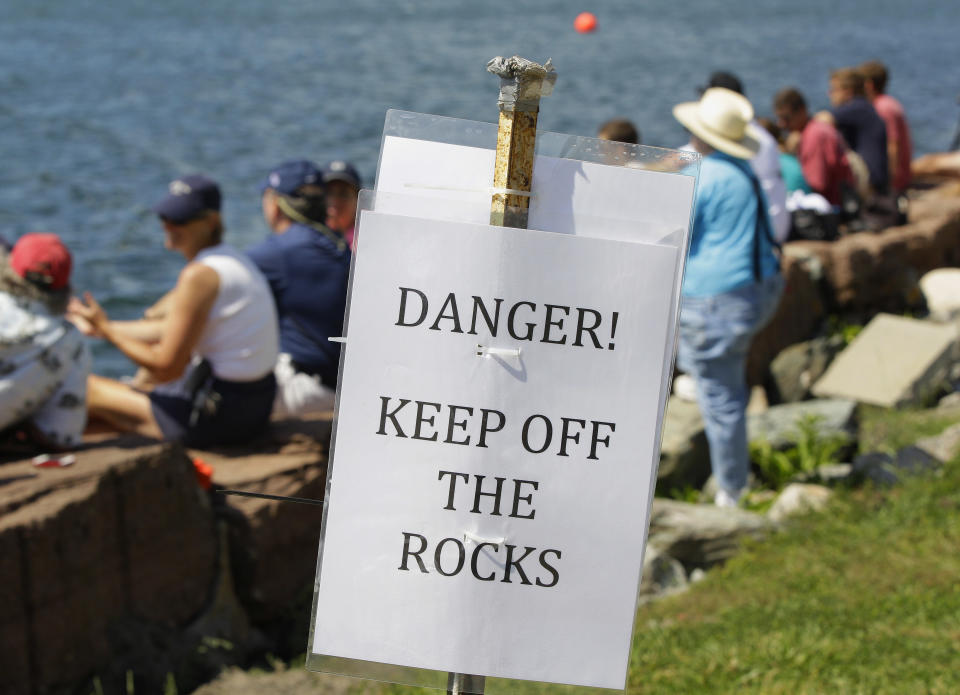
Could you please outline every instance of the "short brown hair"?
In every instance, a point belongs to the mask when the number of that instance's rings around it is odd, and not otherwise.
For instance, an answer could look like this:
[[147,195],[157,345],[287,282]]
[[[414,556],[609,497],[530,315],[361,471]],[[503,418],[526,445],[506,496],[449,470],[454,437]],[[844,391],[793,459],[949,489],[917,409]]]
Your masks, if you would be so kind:
[[783,133],[776,123],[774,123],[772,119],[764,117],[757,117],[756,122],[772,135],[775,140],[779,143],[783,143]]
[[640,144],[640,133],[631,121],[621,118],[617,118],[608,121],[599,127],[598,132],[599,138],[611,141],[632,144]]
[[796,112],[802,109],[806,109],[807,105],[803,96],[795,87],[787,87],[778,91],[773,100],[773,105],[775,110],[788,109],[792,112]]
[[869,81],[873,84],[874,88],[877,93],[884,93],[889,77],[888,71],[885,65],[879,61],[875,60],[871,60],[866,62],[859,66],[858,70],[862,74],[864,79]]
[[851,90],[857,96],[864,96],[864,76],[857,68],[840,68],[832,71],[830,77],[831,81],[837,81],[841,87]]

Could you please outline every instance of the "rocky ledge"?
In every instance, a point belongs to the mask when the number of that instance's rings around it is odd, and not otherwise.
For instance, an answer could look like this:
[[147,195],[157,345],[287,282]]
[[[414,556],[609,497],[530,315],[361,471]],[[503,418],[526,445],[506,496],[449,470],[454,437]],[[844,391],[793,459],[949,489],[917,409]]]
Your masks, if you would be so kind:
[[[222,495],[219,488],[322,500],[330,417],[311,420],[279,422],[252,446],[239,450],[195,451],[130,437],[86,443],[68,468],[38,468],[28,459],[0,464],[0,644],[0,692],[12,694],[67,694],[97,679],[105,692],[120,692],[128,669],[135,673],[136,692],[161,692],[171,674],[182,692],[214,676],[223,664],[241,662],[252,651],[279,650],[294,620],[306,621],[292,605],[310,595],[319,539],[322,506]],[[199,457],[212,468],[212,489],[202,486],[193,463]]]

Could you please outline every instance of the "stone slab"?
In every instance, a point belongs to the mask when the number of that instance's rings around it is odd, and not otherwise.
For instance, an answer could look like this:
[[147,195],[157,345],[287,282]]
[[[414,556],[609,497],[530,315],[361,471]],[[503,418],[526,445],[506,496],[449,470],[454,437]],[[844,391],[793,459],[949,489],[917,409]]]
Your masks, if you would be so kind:
[[724,562],[737,552],[741,541],[745,538],[763,538],[776,528],[774,523],[762,516],[737,508],[721,508],[705,504],[693,504],[655,497],[651,514],[649,545],[655,552],[663,553],[679,561],[687,568],[697,567],[704,568]]
[[[236,589],[241,601],[255,623],[264,623],[280,618],[288,611],[300,592],[311,585],[316,566],[322,519],[322,506],[291,502],[222,495],[222,510],[230,524],[230,541]],[[213,468],[212,482],[221,488],[289,497],[296,497],[322,501],[325,493],[327,450],[332,424],[332,413],[312,418],[274,422],[268,432],[251,445],[204,451],[191,450],[189,455],[200,458]]]
[[824,508],[832,495],[832,491],[828,488],[820,485],[810,484],[792,483],[782,491],[767,513],[768,518],[776,522],[784,521],[787,517],[808,512],[819,511]]
[[711,472],[708,446],[703,423],[697,404],[677,397],[671,397],[668,402],[663,427],[657,485],[658,489],[666,493],[673,489],[683,490],[687,486],[699,489],[707,479]]
[[28,461],[0,464],[0,549],[3,553],[0,631],[5,647],[0,653],[0,693],[68,691],[112,659],[111,626],[131,615],[157,625],[186,624],[207,602],[214,574],[216,541],[213,535],[213,513],[207,497],[197,485],[194,470],[180,447],[153,444],[144,446],[142,440],[129,439],[102,447],[87,446],[76,452],[76,463],[67,468],[37,469]]
[[934,394],[938,387],[948,378],[950,367],[955,358],[957,337],[956,327],[949,325],[943,325],[885,314],[878,314],[844,351],[839,354],[812,390],[816,396],[844,398],[886,407],[921,403]]
[[925,298],[928,310],[932,319],[943,322],[948,322],[960,317],[960,268],[939,268],[925,274],[920,280],[920,286]]
[[841,399],[821,399],[773,406],[763,413],[748,416],[747,426],[749,440],[764,440],[776,449],[782,449],[796,443],[799,423],[808,418],[817,418],[817,432],[824,437],[836,437],[848,442],[854,442],[858,430],[856,401]]

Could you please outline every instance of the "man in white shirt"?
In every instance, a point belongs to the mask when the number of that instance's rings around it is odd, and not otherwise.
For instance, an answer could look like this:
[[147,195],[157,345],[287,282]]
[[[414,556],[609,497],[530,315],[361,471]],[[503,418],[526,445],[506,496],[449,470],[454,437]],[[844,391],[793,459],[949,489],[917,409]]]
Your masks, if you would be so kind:
[[[760,148],[756,155],[749,162],[758,178],[767,200],[769,215],[772,221],[774,238],[782,244],[789,234],[790,224],[790,216],[786,207],[787,191],[781,172],[779,158],[779,148],[775,139],[754,120],[752,124],[756,127]],[[737,76],[729,72],[717,71],[711,75],[707,87],[724,87],[745,96],[742,84]]]

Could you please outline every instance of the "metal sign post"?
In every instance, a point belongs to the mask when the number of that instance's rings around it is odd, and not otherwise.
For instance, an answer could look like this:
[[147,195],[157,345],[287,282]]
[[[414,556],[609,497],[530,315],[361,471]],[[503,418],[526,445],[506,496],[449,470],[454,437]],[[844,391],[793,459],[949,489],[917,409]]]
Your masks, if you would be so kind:
[[[557,75],[550,60],[543,65],[515,56],[509,58],[497,57],[488,62],[487,70],[500,77],[499,116],[490,225],[525,229],[527,225],[535,150],[536,131],[540,98],[551,94]],[[447,695],[482,694],[485,688],[485,677],[471,674],[448,673]]]

